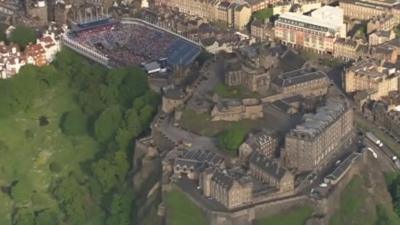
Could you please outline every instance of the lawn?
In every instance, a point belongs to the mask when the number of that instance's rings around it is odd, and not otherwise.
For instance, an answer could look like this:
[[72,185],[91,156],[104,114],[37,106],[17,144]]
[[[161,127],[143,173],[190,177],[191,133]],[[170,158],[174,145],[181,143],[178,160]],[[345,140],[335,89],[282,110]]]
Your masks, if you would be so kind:
[[[35,101],[32,107],[6,118],[0,118],[0,144],[7,147],[0,148],[0,151],[4,151],[0,159],[0,186],[9,185],[11,181],[22,182],[23,192],[27,195],[34,193],[35,198],[31,202],[33,208],[56,208],[57,203],[48,192],[51,183],[56,176],[65,176],[72,171],[80,171],[80,163],[89,159],[93,158],[97,148],[96,142],[88,136],[82,136],[74,138],[69,138],[62,133],[59,127],[59,122],[61,114],[78,106],[74,103],[73,94],[67,86],[67,82],[59,82],[58,85],[48,91],[48,93]],[[41,127],[38,121],[39,116],[47,116],[49,124]],[[0,201],[0,207],[3,211],[12,210],[11,206],[4,201]],[[49,165],[56,165],[57,171],[50,172]]]
[[264,8],[264,9],[257,11],[253,14],[253,17],[259,20],[264,21],[269,18],[273,16],[273,8]]
[[301,119],[299,115],[291,116],[287,115],[275,110],[271,109],[266,109],[264,112],[264,118],[256,120],[242,120],[237,122],[221,121],[211,121],[211,117],[209,112],[205,113],[199,113],[189,108],[185,108],[182,115],[181,119],[179,123],[185,129],[193,132],[200,135],[205,136],[213,137],[226,130],[230,129],[234,126],[240,126],[247,131],[251,129],[261,129],[263,128],[268,129],[275,130],[279,132],[288,132],[293,124],[299,123]]
[[355,114],[355,123],[357,127],[361,130],[365,132],[372,132],[378,138],[387,146],[398,156],[400,156],[400,144],[396,143],[391,137],[386,134],[381,130],[374,124],[370,122],[365,119],[359,114]]
[[256,221],[255,225],[304,225],[307,219],[311,216],[313,211],[312,208],[308,207],[303,207],[299,208],[294,208],[288,211],[282,212]]
[[198,207],[183,193],[177,189],[173,189],[165,194],[165,199],[167,214],[167,225],[208,225],[207,220],[204,214],[199,207]]
[[211,121],[211,116],[207,113],[198,113],[190,109],[185,109],[182,114],[181,123],[182,127],[195,133],[201,135],[210,137],[215,136],[223,131],[230,129],[234,125],[243,127],[247,131],[252,127],[256,126],[261,122],[258,120],[242,120],[237,122],[221,121]]

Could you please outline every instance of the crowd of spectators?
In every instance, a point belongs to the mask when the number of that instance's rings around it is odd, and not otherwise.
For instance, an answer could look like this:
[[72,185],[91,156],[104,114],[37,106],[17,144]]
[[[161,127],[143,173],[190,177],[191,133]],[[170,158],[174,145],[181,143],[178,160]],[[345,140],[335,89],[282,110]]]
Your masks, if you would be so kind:
[[117,23],[119,24],[107,25],[74,33],[71,37],[72,38],[79,43],[84,45],[103,55],[107,56],[114,64],[124,66],[124,65],[139,64],[141,63],[159,59],[163,57],[168,57],[169,52],[171,52],[170,48],[181,42],[180,38],[169,33],[161,30],[140,24],[129,24]]

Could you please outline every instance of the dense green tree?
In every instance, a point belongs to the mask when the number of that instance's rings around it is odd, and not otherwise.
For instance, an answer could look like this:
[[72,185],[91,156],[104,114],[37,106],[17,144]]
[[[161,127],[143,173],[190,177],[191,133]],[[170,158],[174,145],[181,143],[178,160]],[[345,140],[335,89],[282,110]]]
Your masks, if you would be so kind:
[[17,209],[13,219],[15,221],[14,224],[17,225],[35,225],[35,223],[34,212],[29,208],[22,207]]
[[0,141],[0,154],[1,154],[3,155],[8,153],[9,149],[9,148],[5,142],[1,140]]
[[119,128],[115,137],[115,141],[118,146],[119,149],[127,149],[130,145],[130,143],[135,136],[126,128]]
[[107,85],[112,87],[116,87],[120,86],[123,81],[127,75],[128,73],[127,69],[121,68],[117,69],[109,70],[106,77],[106,81]]
[[127,155],[125,151],[120,151],[122,150],[118,151],[117,151],[114,156],[114,164],[116,167],[116,176],[121,183],[125,180],[125,176],[127,175],[129,168],[129,163]]
[[110,214],[108,218],[107,217],[106,225],[116,225],[114,224],[123,225],[130,225],[132,208],[132,204],[133,198],[131,194],[126,195],[120,194],[114,194],[113,197],[110,209]]
[[126,127],[127,131],[129,131],[133,137],[135,137],[141,133],[143,129],[142,126],[141,120],[135,109],[130,109],[126,111],[125,116]]
[[155,109],[153,106],[149,105],[145,105],[144,107],[140,109],[140,122],[144,128],[147,124],[149,124],[150,123],[154,113]]
[[[134,139],[148,127],[160,101],[158,95],[148,89],[146,74],[137,68],[107,69],[84,59],[66,48],[58,54],[52,65],[39,68],[32,66],[26,66],[21,69],[19,74],[10,79],[0,81],[0,118],[5,118],[30,112],[26,125],[21,132],[27,142],[41,137],[42,133],[35,132],[47,131],[54,120],[59,120],[61,129],[65,135],[62,139],[66,142],[59,143],[62,149],[64,143],[71,143],[73,147],[80,148],[81,135],[88,131],[95,138],[85,137],[90,144],[98,147],[91,156],[84,151],[73,151],[78,155],[90,160],[80,162],[77,167],[61,164],[59,159],[67,155],[60,155],[58,150],[54,151],[50,148],[38,149],[21,149],[18,154],[24,155],[24,151],[50,153],[51,157],[33,160],[41,173],[49,172],[46,177],[33,178],[24,176],[24,172],[29,166],[10,167],[6,162],[10,153],[6,143],[0,143],[0,152],[4,155],[0,160],[0,174],[10,192],[10,197],[0,192],[0,225],[83,225],[135,224],[131,217],[133,201],[128,173],[132,165],[130,160]],[[57,97],[53,96],[60,87],[68,89],[65,94],[68,101],[57,103],[65,113],[58,116],[51,111],[41,111],[40,107],[48,107],[43,99]],[[48,118],[49,126],[37,128],[37,124],[29,127],[30,121],[36,122],[40,116]],[[54,135],[44,135],[46,139]],[[15,177],[18,177],[18,182],[13,182]],[[70,103],[75,100],[76,106]]]
[[88,127],[87,121],[88,117],[84,114],[78,109],[76,110],[70,111],[65,113],[62,118],[61,123],[61,127],[63,132],[68,135],[76,135],[85,134],[87,131],[87,125]]
[[2,205],[1,204],[0,211],[0,224],[8,225],[11,224],[11,217],[13,209],[13,202],[8,195],[2,192],[0,192],[0,201]]
[[236,151],[244,139],[247,131],[240,126],[233,126],[233,127],[225,131],[218,135],[218,142],[220,146],[220,147],[226,149],[230,151]]
[[15,30],[11,33],[10,40],[10,42],[16,43],[23,49],[30,43],[36,43],[36,35],[35,31],[31,28],[25,26],[19,25],[21,26],[16,26]]
[[78,95],[78,101],[79,103],[82,107],[84,113],[90,116],[96,114],[101,111],[105,108],[107,107],[104,103],[99,97],[100,95],[97,90],[92,90],[94,91],[81,91]]
[[114,154],[113,158],[107,157],[109,159],[100,159],[92,164],[92,171],[102,187],[103,193],[109,192],[112,188],[117,187],[123,183],[129,168],[129,164],[128,162],[126,153],[122,151],[118,151]]
[[129,72],[124,78],[124,79],[119,89],[122,103],[125,105],[131,104],[134,100],[135,98],[139,97],[144,94],[145,94],[148,89],[147,78],[146,74],[143,71],[136,68],[128,68]]
[[12,187],[11,192],[12,199],[17,203],[17,204],[22,205],[29,203],[32,196],[33,190],[32,192],[31,186],[25,179],[21,179]]
[[[98,207],[93,204],[93,200],[88,188],[85,184],[88,179],[81,175],[72,173],[61,180],[53,186],[53,193],[55,197],[59,200],[60,207],[63,211],[65,215],[64,220],[69,221],[65,224],[77,225],[84,224],[89,224],[89,221],[103,217],[103,213],[97,209]],[[93,208],[96,209],[94,214],[92,212]]]
[[120,109],[119,106],[113,106],[103,111],[98,118],[95,123],[95,135],[96,139],[102,142],[109,140],[115,133],[120,125],[122,117],[122,114]]
[[40,211],[37,215],[35,219],[35,224],[38,225],[56,225],[60,224],[58,222],[57,213],[49,210],[49,209],[41,211]]
[[133,108],[139,111],[142,108],[146,105],[149,105],[154,106],[158,104],[159,100],[158,95],[150,90],[147,90],[142,96],[135,98],[133,104]]
[[103,159],[101,159],[96,162],[92,164],[92,170],[94,174],[100,183],[102,188],[103,192],[106,193],[111,190],[118,181],[117,177],[116,176],[116,167],[109,160]]

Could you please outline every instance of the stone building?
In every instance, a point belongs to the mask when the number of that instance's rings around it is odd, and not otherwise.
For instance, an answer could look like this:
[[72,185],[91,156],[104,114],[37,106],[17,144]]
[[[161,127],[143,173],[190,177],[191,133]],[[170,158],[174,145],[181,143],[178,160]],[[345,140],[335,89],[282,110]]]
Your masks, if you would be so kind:
[[270,86],[270,71],[278,67],[279,61],[279,52],[270,49],[266,49],[263,47],[258,47],[248,46],[237,49],[231,54],[227,55],[225,59],[224,71],[224,83],[228,86],[241,86],[253,92],[257,92],[263,94],[269,90]]
[[240,160],[244,162],[248,160],[250,156],[253,152],[258,152],[261,154],[271,158],[274,157],[278,146],[277,139],[276,135],[270,131],[264,130],[260,130],[262,131],[253,132],[249,133],[247,138],[246,138],[245,142],[242,143],[239,148],[239,156]]
[[199,175],[206,169],[210,167],[217,168],[224,168],[224,161],[222,157],[213,152],[206,150],[184,150],[181,154],[176,157],[174,164],[174,174],[179,176],[186,175],[190,179],[199,179]]
[[302,14],[307,13],[311,11],[322,7],[322,0],[297,0],[291,1],[283,0],[285,1],[280,1],[273,5],[273,13],[274,15],[279,14],[281,14],[289,12],[296,12]]
[[335,39],[340,37],[344,38],[346,35],[346,26],[343,20],[343,12],[339,7],[325,6],[311,12],[310,16],[290,12],[281,14],[275,22],[275,31],[274,29],[275,38],[279,39],[283,44],[295,47],[311,49],[319,53],[332,53]]
[[[398,98],[394,99],[391,97],[387,97],[381,101],[368,101],[363,105],[362,110],[363,116],[368,120],[377,124],[381,127],[383,127],[389,131],[398,139],[400,139],[400,113],[399,109],[400,109],[399,105],[400,99]],[[398,92],[395,94],[398,95]]]
[[283,159],[287,168],[296,169],[298,172],[303,171],[309,171],[322,168],[327,163],[333,154],[339,152],[342,146],[352,137],[353,129],[353,110],[344,99],[334,98],[327,99],[326,105],[317,109],[315,114],[305,114],[303,117],[303,123],[299,124],[287,134],[285,138],[285,147],[283,150]]
[[178,107],[183,105],[185,101],[187,96],[183,91],[183,90],[177,87],[171,87],[167,88],[163,88],[162,105],[162,111],[167,113],[171,113],[172,112]]
[[239,64],[235,63],[236,64],[230,64],[228,67],[224,77],[226,86],[242,86],[253,92],[264,93],[269,89],[270,85],[270,76],[269,72],[262,68],[252,68],[248,66],[243,64]]
[[248,3],[252,12],[254,12],[268,8],[271,5],[276,3],[280,1],[281,0],[246,0]]
[[371,50],[372,55],[374,55],[376,59],[380,59],[390,63],[395,64],[397,63],[400,53],[400,39],[396,37],[396,39],[391,40],[378,45],[372,48],[372,52]]
[[38,0],[36,1],[27,1],[27,14],[36,22],[41,25],[47,25],[48,23],[48,8],[45,0]]
[[383,118],[381,124],[393,134],[397,137],[400,138],[400,111],[392,110],[390,110],[382,115]]
[[288,97],[298,95],[305,96],[318,96],[326,94],[329,86],[329,80],[327,76],[324,72],[316,70],[312,68],[303,68],[281,74],[275,79],[271,83],[272,88],[282,95]]
[[393,65],[387,63],[383,63],[377,60],[371,59],[365,59],[360,61],[353,64],[350,68],[346,69],[344,77],[344,88],[347,93],[359,92],[360,91],[369,91],[370,95],[370,99],[374,100],[378,100],[387,95],[392,91],[397,91],[399,86],[399,76],[400,74],[397,70]]
[[387,31],[379,30],[372,33],[368,36],[368,42],[370,46],[375,46],[389,41],[395,39],[396,36],[394,31],[393,30]]
[[201,17],[206,19],[210,21],[221,22],[225,24],[230,27],[233,27],[240,30],[245,28],[250,20],[252,11],[248,3],[244,2],[223,1],[219,0],[170,0],[160,3],[169,7],[178,9],[180,13],[181,12],[187,14]]
[[381,16],[390,13],[400,2],[393,0],[384,1],[376,0],[343,0],[339,2],[339,7],[343,9],[345,17],[349,19],[362,20],[368,20],[374,17]]
[[260,101],[260,100],[251,98],[253,99],[244,99],[240,101],[232,100],[219,102],[215,105],[211,111],[211,121],[239,121],[245,119],[251,119],[253,120],[263,118],[263,106]]
[[266,21],[262,21],[258,19],[254,19],[251,24],[250,29],[251,36],[256,38],[260,41],[264,41],[273,40],[274,38],[274,36],[273,23]]
[[250,156],[249,164],[250,170],[250,174],[254,177],[262,182],[272,186],[276,188],[280,193],[286,192],[290,192],[294,191],[294,175],[289,171],[283,167],[282,167],[280,162],[267,157],[265,155],[255,152]]
[[360,41],[356,41],[351,39],[344,38],[340,38],[335,41],[333,55],[336,58],[340,58],[346,60],[356,60],[368,54],[368,46]]
[[72,6],[71,4],[59,2],[60,3],[56,3],[54,9],[54,21],[58,24],[67,24],[68,22],[68,16],[72,8]]
[[385,15],[375,16],[373,17],[368,21],[367,26],[367,34],[369,34],[375,31],[391,31],[398,23],[397,19],[392,15],[383,14]]
[[203,172],[202,177],[200,184],[202,188],[204,196],[213,198],[224,206],[228,209],[236,208],[247,204],[251,202],[252,198],[252,184],[250,180],[244,177],[240,178],[235,177],[231,175],[227,172],[223,172],[219,170],[214,170],[210,168]]
[[25,53],[27,58],[27,62],[30,64],[31,64],[35,65],[39,67],[44,66],[48,64],[46,57],[46,52],[43,46],[38,44],[28,44],[25,49]]

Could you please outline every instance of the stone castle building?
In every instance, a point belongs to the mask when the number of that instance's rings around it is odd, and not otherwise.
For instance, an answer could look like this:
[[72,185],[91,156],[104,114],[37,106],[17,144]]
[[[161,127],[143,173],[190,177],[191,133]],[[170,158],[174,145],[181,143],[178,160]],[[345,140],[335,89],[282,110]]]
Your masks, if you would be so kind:
[[224,81],[225,85],[232,87],[233,86],[242,86],[249,90],[253,92],[257,92],[261,94],[266,93],[270,89],[271,77],[270,71],[278,67],[279,61],[279,53],[269,52],[268,50],[260,48],[250,48],[243,48],[234,52],[233,57],[227,59],[224,71]]
[[228,70],[225,75],[225,84],[228,86],[243,86],[249,90],[253,92],[264,92],[268,90],[270,85],[270,74],[266,71],[260,68],[259,69],[255,68],[251,68],[242,64],[230,64]]
[[239,121],[245,119],[251,119],[253,120],[263,118],[263,106],[259,100],[254,98],[250,98],[248,99],[244,99],[240,101],[235,100],[223,101],[219,102],[215,105],[211,111],[211,121]]
[[262,182],[272,186],[276,188],[280,193],[287,192],[294,192],[294,182],[295,178],[293,174],[282,166],[278,160],[274,160],[264,155],[257,152],[254,152],[251,156],[249,161],[250,173],[251,175]]
[[207,168],[203,173],[200,181],[200,185],[202,188],[204,196],[213,198],[227,208],[230,209],[236,208],[247,204],[251,202],[252,198],[252,190],[253,186],[250,180],[245,177],[240,178],[236,178],[227,172],[223,172],[219,170],[215,170],[211,168]]
[[162,108],[161,106],[163,112],[169,113],[173,112],[176,108],[182,106],[187,98],[188,96],[183,90],[177,87],[172,86],[170,87],[163,88],[162,104]]
[[210,167],[220,168],[224,168],[224,161],[222,157],[213,152],[205,150],[184,150],[182,154],[178,155],[179,156],[175,159],[174,166],[174,174],[180,176],[184,175],[191,179],[195,180],[199,179],[201,172]]
[[247,161],[252,153],[254,152],[258,152],[263,155],[270,158],[274,157],[278,146],[276,135],[271,132],[269,132],[265,130],[260,130],[262,131],[248,133],[249,134],[244,143],[241,144],[239,148],[239,157],[242,162]]
[[272,86],[276,91],[282,95],[287,97],[299,95],[306,97],[307,96],[317,96],[324,95],[327,93],[329,85],[329,80],[327,76],[324,72],[316,70],[312,68],[303,68],[296,70],[292,71],[281,74],[276,78],[272,82]]
[[298,171],[309,171],[320,168],[327,163],[333,154],[339,151],[342,145],[352,136],[353,128],[353,110],[344,99],[332,98],[327,100],[326,105],[317,109],[316,114],[305,114],[303,117],[303,123],[298,125],[287,134],[285,138],[285,147],[283,151],[283,159],[287,168],[295,169]]

